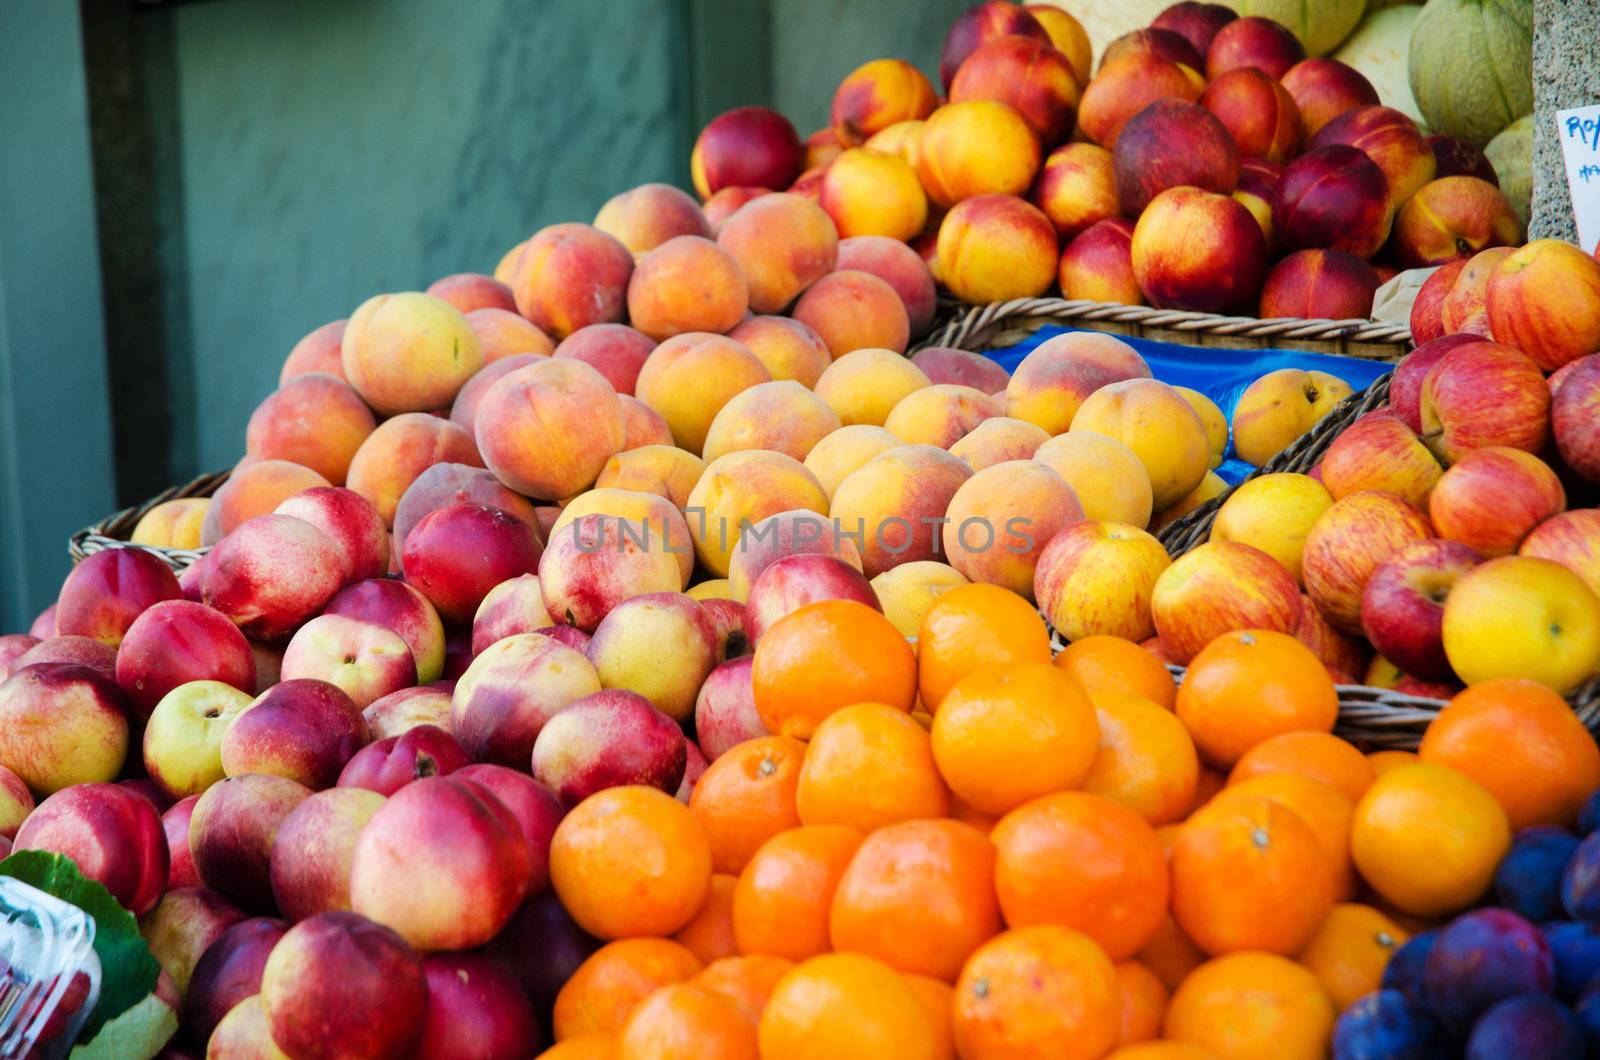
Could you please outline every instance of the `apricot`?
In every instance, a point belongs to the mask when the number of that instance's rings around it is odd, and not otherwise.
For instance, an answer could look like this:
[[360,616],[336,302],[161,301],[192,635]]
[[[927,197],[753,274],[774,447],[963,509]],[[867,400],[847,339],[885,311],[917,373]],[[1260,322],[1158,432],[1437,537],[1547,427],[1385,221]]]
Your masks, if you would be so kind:
[[481,345],[460,311],[444,300],[418,292],[377,295],[363,303],[350,317],[343,337],[341,359],[345,377],[366,403],[383,415],[447,408],[462,385],[483,365]]
[[558,342],[586,325],[622,321],[627,304],[627,292],[635,261],[628,248],[612,236],[589,225],[566,223],[549,226],[532,235],[517,258],[507,285],[512,288],[519,312]]
[[725,336],[701,332],[685,332],[662,342],[651,354],[640,371],[634,395],[664,418],[676,445],[691,452],[701,452],[715,415],[738,393],[772,378],[759,360],[739,342]]
[[[762,196],[740,208],[721,226],[715,243],[731,257],[748,286],[748,308],[759,315],[780,312],[814,282],[835,268],[839,235],[824,208],[803,197],[783,192]],[[737,318],[726,327],[699,327],[682,330],[726,331],[739,322]]]
[[835,359],[860,349],[881,348],[903,353],[909,341],[909,319],[904,306],[894,288],[873,274],[856,270],[843,270],[829,273],[808,288],[794,307],[793,317],[810,327],[821,336]]
[[627,308],[633,326],[657,341],[687,332],[725,333],[743,318],[748,308],[748,287],[736,258],[716,242],[700,236],[676,236],[641,256],[627,287]]
[[814,391],[834,409],[843,425],[862,424],[883,425],[893,408],[908,394],[931,384],[927,376],[904,356],[890,349],[871,348],[856,350],[839,357],[821,374]]

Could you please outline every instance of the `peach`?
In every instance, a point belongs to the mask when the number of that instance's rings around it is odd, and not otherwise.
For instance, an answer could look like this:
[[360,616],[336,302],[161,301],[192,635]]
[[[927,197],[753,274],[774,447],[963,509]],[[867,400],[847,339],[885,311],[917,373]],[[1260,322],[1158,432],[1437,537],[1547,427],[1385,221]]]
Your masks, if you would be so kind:
[[1196,102],[1205,90],[1205,80],[1200,73],[1181,64],[1142,52],[1133,52],[1104,65],[1085,90],[1079,105],[1079,127],[1088,139],[1106,149],[1113,148],[1124,126],[1129,120],[1156,100],[1168,98]]
[[[368,733],[360,707],[342,688],[321,679],[290,676],[266,691],[228,725],[221,743],[221,763],[225,776],[266,775],[284,777],[315,791],[332,786],[351,757],[367,742]],[[344,624],[356,621],[327,615]],[[381,631],[390,638],[395,636],[387,630]]]
[[1150,377],[1150,369],[1141,356],[1128,344],[1113,336],[1096,332],[1070,332],[1047,339],[1027,355],[1015,369],[1006,388],[1005,414],[1034,424],[1053,435],[1066,432],[1083,401],[1106,384]]
[[773,194],[772,189],[754,186],[728,186],[720,189],[704,202],[702,208],[711,229],[711,234],[714,239],[720,232],[722,226],[731,215],[748,202],[767,194]]
[[1151,21],[1151,26],[1176,32],[1184,36],[1202,57],[1207,53],[1215,36],[1220,29],[1237,18],[1237,13],[1225,5],[1194,0],[1181,0],[1166,8]]
[[140,933],[151,952],[180,993],[186,993],[196,964],[208,948],[231,927],[247,917],[216,893],[194,885],[170,887],[159,903],[140,923]]
[[269,459],[237,466],[211,499],[202,524],[201,545],[207,547],[217,544],[223,537],[250,519],[273,512],[282,501],[307,489],[332,485],[327,479],[311,469],[288,461]]
[[457,683],[453,696],[452,733],[474,761],[487,761],[527,770],[535,738],[549,718],[572,702],[601,689],[600,678],[584,654],[539,633],[525,633],[503,638],[477,656]]
[[1156,630],[1166,648],[1180,664],[1187,664],[1208,644],[1222,634],[1239,630],[1269,630],[1291,634],[1298,628],[1303,601],[1297,583],[1275,559],[1251,547],[1231,542],[1208,542],[1179,557],[1158,576],[1151,595],[1151,614]]
[[1156,513],[1148,527],[1152,533],[1162,533],[1174,524],[1190,515],[1211,501],[1227,493],[1230,485],[1213,471],[1208,471],[1198,487],[1187,496]]
[[[634,327],[657,341],[688,332],[727,332],[743,318],[750,304],[750,293],[738,258],[720,243],[701,236],[676,236],[640,257],[627,290],[628,312]],[[729,230],[742,231],[736,220],[748,209],[778,197],[766,196],[740,211],[724,225],[719,240],[725,239]],[[785,202],[796,203],[795,197],[786,197]]]
[[507,284],[512,288],[519,312],[557,343],[585,325],[620,322],[627,307],[627,290],[634,267],[633,255],[618,239],[591,226],[570,223],[547,226],[530,237],[517,259]]
[[23,668],[0,686],[0,764],[25,783],[34,794],[47,796],[72,785],[110,781],[120,773],[128,746],[129,726],[123,694],[110,678],[83,667],[64,663],[42,663]]
[[806,168],[828,164],[842,153],[846,146],[839,140],[832,127],[825,127],[814,132],[805,139],[805,155],[804,164]]
[[980,45],[962,63],[949,87],[949,98],[952,103],[990,99],[1013,106],[1046,146],[1062,142],[1072,130],[1080,96],[1076,73],[1069,58],[1045,41],[1015,35],[996,38]]
[[680,189],[664,183],[646,183],[616,195],[606,201],[595,216],[593,226],[617,239],[631,252],[637,255],[647,252],[669,239],[682,235],[711,236],[710,227],[698,203]]
[[317,528],[293,516],[271,514],[252,519],[227,536],[208,557],[202,601],[227,616],[249,638],[265,641],[280,640],[321,609],[342,586],[347,566],[336,542]]
[[546,609],[554,620],[591,632],[614,606],[631,596],[656,591],[677,591],[685,584],[680,557],[662,545],[661,536],[642,522],[593,512],[582,516],[552,534],[537,569]]
[[980,422],[955,443],[947,447],[951,454],[963,459],[975,472],[1001,462],[1031,459],[1040,446],[1050,439],[1050,435],[1040,427],[1026,421],[996,414]]
[[101,883],[120,904],[139,917],[155,907],[167,885],[168,853],[158,811],[148,800],[113,783],[84,783],[58,791],[40,803],[17,830],[12,847],[14,851],[37,850],[61,854],[71,859],[85,878]]
[[1227,72],[1210,84],[1198,103],[1218,118],[1235,143],[1239,154],[1263,158],[1276,164],[1286,163],[1298,152],[1302,136],[1302,123],[1296,101],[1285,87],[1258,69],[1247,67]]
[[1188,495],[1199,484],[1209,467],[1210,447],[1202,421],[1187,401],[1170,386],[1146,378],[1108,384],[1087,398],[1074,416],[1071,430],[1102,434],[1122,442],[1137,455],[1147,472],[1152,486],[1154,507],[1158,510]]
[[1294,369],[1279,369],[1254,380],[1240,396],[1233,412],[1234,446],[1239,459],[1258,467],[1262,466],[1312,428],[1353,392],[1344,381],[1327,373]]
[[1139,216],[1160,192],[1183,185],[1230,195],[1238,182],[1239,158],[1230,131],[1209,109],[1183,100],[1158,99],[1126,123],[1113,151],[1114,175],[1123,214]]
[[1056,148],[1047,157],[1029,198],[1050,220],[1061,239],[1069,241],[1097,222],[1116,217],[1120,211],[1112,153],[1092,143],[1069,143]]
[[1032,127],[1012,106],[996,100],[981,99],[946,104],[926,120],[919,143],[916,170],[931,202],[945,208],[966,198],[984,194],[1026,194],[1041,164],[1041,145]]
[[473,439],[459,424],[424,413],[407,413],[385,421],[368,438],[354,456],[346,484],[373,504],[387,525],[392,527],[401,498],[420,475],[435,464],[454,463],[482,467],[483,460]]
[[78,635],[50,636],[36,643],[14,659],[12,666],[13,673],[30,666],[46,663],[66,663],[87,668],[108,678],[114,679],[116,661],[119,650],[92,638]]
[[551,535],[558,534],[571,523],[585,515],[598,514],[640,525],[645,528],[645,536],[639,543],[640,547],[672,554],[678,562],[683,582],[687,582],[693,572],[693,546],[688,524],[683,513],[667,499],[652,491],[632,491],[614,488],[597,488],[575,498],[567,504],[551,528]]
[[[264,967],[272,950],[290,926],[276,917],[256,916],[231,925],[202,953],[194,968],[184,1003],[184,1022],[195,1036],[208,1040],[208,1050],[215,1042],[218,1057],[254,1056],[269,1060],[282,1060],[286,1055],[271,1041],[257,997]],[[229,1015],[236,1009],[243,1013],[253,1009],[261,1025],[251,1032],[259,1041],[252,1041],[248,1052],[233,1036],[237,1029]]]
[[1522,239],[1522,226],[1508,200],[1497,187],[1475,176],[1447,176],[1427,183],[1400,207],[1394,226],[1394,248],[1401,263],[1411,268],[1445,264],[1490,247],[1516,246]]
[[445,728],[429,723],[411,727],[399,735],[388,737],[369,744],[351,758],[339,775],[337,786],[341,788],[360,788],[388,796],[414,781],[427,777],[453,774],[470,764],[466,752]]
[[829,501],[816,477],[795,458],[777,452],[751,450],[730,453],[711,461],[691,492],[686,510],[697,553],[703,566],[717,576],[727,576],[739,538],[748,527],[776,513],[802,509],[825,514]]
[[299,921],[320,913],[350,909],[350,876],[355,844],[362,830],[385,801],[385,796],[359,787],[340,787],[318,792],[301,801],[282,821],[274,838],[270,858],[270,873],[275,901],[280,911],[291,921]]
[[0,635],[0,683],[13,673],[20,658],[41,642],[36,638],[27,634]]
[[1487,293],[1489,280],[1499,265],[1511,255],[1512,248],[1502,246],[1489,248],[1471,255],[1457,274],[1454,282],[1439,300],[1439,322],[1444,334],[1470,332],[1485,338],[1491,336],[1487,312]]
[[420,959],[395,931],[350,912],[329,912],[316,915],[294,926],[273,949],[262,973],[260,1000],[267,1019],[270,1040],[287,1055],[346,1055],[392,1060],[410,1056],[423,1027],[428,1007],[427,986]]
[[1171,561],[1158,540],[1144,530],[1124,524],[1083,519],[1067,526],[1050,539],[1039,556],[1034,576],[1034,592],[1042,613],[1065,641],[1100,635],[1115,636],[1138,642],[1156,634],[1150,606],[1155,586]]
[[536,575],[524,574],[499,584],[486,595],[473,619],[472,628],[472,650],[475,657],[492,643],[518,633],[532,632],[554,624],[544,604],[541,588]]
[[739,545],[731,557],[728,575],[728,591],[733,602],[744,603],[748,598],[752,584],[765,568],[785,556],[800,554],[819,554],[836,558],[859,571],[863,566],[854,538],[837,533],[827,516],[808,509],[795,509],[772,515],[751,524],[751,528],[740,536]]
[[1089,36],[1079,20],[1065,10],[1050,3],[1024,4],[1025,10],[1033,16],[1045,30],[1051,44],[1065,55],[1072,65],[1076,81],[1080,90],[1088,84],[1093,72],[1093,49]]
[[252,458],[285,460],[310,468],[335,485],[342,485],[356,450],[377,425],[372,413],[354,389],[335,377],[317,372],[298,375],[262,402],[251,415],[247,429],[246,453]]
[[665,421],[659,414],[631,395],[619,394],[618,399],[622,409],[624,421],[624,438],[623,451],[650,445],[672,445],[672,435]]
[[859,349],[887,349],[903,353],[909,341],[909,318],[904,305],[893,287],[873,274],[857,270],[841,270],[827,274],[807,289],[793,309],[793,317],[814,330],[824,341],[834,359]]
[[807,605],[825,600],[852,600],[879,611],[880,605],[868,581],[859,569],[830,556],[815,554],[797,554],[781,557],[764,569],[751,586],[743,617],[744,634],[750,644],[757,644],[766,631],[779,620]]
[[542,330],[512,310],[485,308],[466,313],[467,323],[479,340],[485,365],[520,355],[549,356],[553,351],[555,344]]
[[652,352],[639,373],[635,396],[666,419],[676,445],[695,454],[703,449],[711,424],[722,407],[743,390],[772,380],[764,365],[738,341],[724,336],[691,331],[666,340]]
[[1437,163],[1432,149],[1414,122],[1402,112],[1382,106],[1366,106],[1345,112],[1325,125],[1309,142],[1313,149],[1335,144],[1340,144],[1360,149],[1380,168],[1388,183],[1388,203],[1391,211],[1396,210],[1436,175]]
[[984,420],[1001,415],[1004,406],[1001,401],[972,387],[947,384],[936,384],[913,392],[900,401],[885,420],[884,428],[907,444],[925,444],[949,449]]
[[702,455],[708,463],[730,452],[748,450],[773,450],[802,461],[819,440],[841,427],[840,418],[826,402],[798,382],[786,380],[758,384],[736,395],[718,411],[708,430]]
[[971,54],[986,43],[1002,37],[1017,36],[1048,44],[1051,38],[1045,28],[1029,10],[1015,4],[989,0],[965,9],[951,24],[941,48],[939,73],[944,86],[948,91],[960,67]]
[[406,579],[433,603],[442,618],[457,625],[469,624],[486,594],[503,581],[537,569],[543,549],[534,529],[503,510],[479,504],[453,503],[428,514],[409,533],[403,546],[402,563]]
[[966,464],[942,449],[924,445],[901,445],[877,455],[843,479],[834,492],[829,512],[838,533],[853,536],[861,555],[864,572],[870,579],[900,564],[931,559],[939,554],[938,526],[956,492],[973,474]]
[[1155,26],[1149,28],[1133,30],[1109,42],[1101,55],[1101,65],[1128,54],[1141,53],[1182,64],[1198,71],[1204,68],[1203,52],[1198,50],[1186,35],[1173,30]]
[[357,492],[341,487],[318,487],[292,496],[279,505],[275,513],[300,518],[327,534],[339,548],[345,561],[347,582],[382,576],[390,569],[390,533],[374,506]]
[[442,299],[414,291],[373,296],[351,315],[342,340],[342,362],[346,379],[365,402],[383,415],[425,411],[448,406],[461,386],[483,365],[483,349],[461,311]]
[[248,643],[233,623],[213,609],[189,600],[169,600],[150,606],[130,625],[116,658],[117,682],[127,694],[135,713],[146,718],[163,696],[180,685],[197,680],[219,681],[245,692],[253,690],[256,676],[254,659]]
[[658,343],[653,339],[628,325],[613,323],[603,323],[586,326],[572,333],[556,347],[553,356],[573,358],[584,361],[601,373],[619,394],[633,395],[640,368]]
[[1242,67],[1254,67],[1274,78],[1282,78],[1292,67],[1306,58],[1305,48],[1294,34],[1284,26],[1267,18],[1252,16],[1234,20],[1221,27],[1215,34],[1207,51],[1205,74],[1208,79],[1215,80],[1230,70]]
[[503,510],[538,530],[540,525],[533,506],[526,498],[503,485],[492,472],[480,466],[448,462],[434,464],[425,470],[405,489],[395,510],[393,521],[394,537],[402,545],[412,529],[424,516],[450,503],[466,502],[483,504]]
[[695,730],[699,738],[699,746],[707,757],[713,761],[734,746],[746,740],[769,735],[755,707],[751,676],[753,655],[745,655],[722,662],[709,674],[697,695],[694,714]]
[[491,275],[495,279],[510,286],[512,276],[516,265],[523,251],[527,247],[527,239],[517,243],[504,252],[495,266]]
[[[708,612],[698,602],[679,592],[662,592],[634,596],[615,607],[598,625],[586,653],[604,688],[625,690],[639,694],[668,718],[680,722],[691,716],[697,691],[718,660],[719,643]],[[680,777],[674,777],[670,785],[663,783],[663,790],[675,790]]]
[[448,275],[437,280],[426,288],[425,293],[448,302],[464,314],[483,308],[494,308],[515,311],[515,300],[510,288],[504,283],[492,276],[469,272]]
[[921,349],[911,356],[910,361],[923,371],[933,384],[950,384],[971,387],[990,395],[1003,395],[1010,377],[1004,367],[984,355],[949,347],[930,346]]
[[1280,82],[1297,107],[1306,137],[1314,137],[1331,122],[1350,111],[1380,104],[1379,95],[1368,79],[1359,71],[1339,60],[1321,57],[1312,57],[1301,61],[1281,75]]
[[442,673],[445,648],[445,634],[438,612],[418,589],[402,581],[380,578],[355,583],[339,591],[326,605],[325,613],[371,622],[392,630],[407,644],[416,667],[416,683],[424,684],[437,680]]
[[878,59],[866,63],[854,70],[842,80],[834,93],[831,108],[831,126],[838,143],[848,146],[858,145],[895,123],[925,119],[934,109],[938,102],[933,87],[915,66],[900,59]]
[[564,811],[560,798],[545,785],[532,778],[528,773],[489,763],[467,765],[454,772],[457,779],[471,782],[486,790],[503,804],[517,821],[530,852],[530,877],[528,891],[530,898],[549,891],[549,846]]
[[1160,193],[1140,217],[1131,240],[1131,254],[1136,281],[1153,306],[1223,314],[1241,310],[1255,303],[1265,276],[1267,251],[1261,228],[1245,207],[1232,198],[1189,187],[1176,187]]
[[863,146],[875,151],[899,156],[915,168],[918,163],[921,136],[926,121],[918,119],[898,122],[887,127],[866,140]]
[[705,462],[693,454],[669,445],[652,445],[615,454],[603,468],[595,483],[595,489],[617,489],[658,494],[681,509],[687,502],[688,495],[704,470]]
[[388,694],[413,685],[416,678],[416,666],[406,642],[385,626],[337,615],[321,615],[309,621],[296,632],[285,649],[280,671],[280,682],[298,679],[317,679],[333,685],[346,693],[360,710]]
[[1286,249],[1321,248],[1342,250],[1369,259],[1388,238],[1392,217],[1387,178],[1382,169],[1361,150],[1344,144],[1330,143],[1313,148],[1288,165],[1273,192],[1272,211],[1273,229]]
[[298,804],[313,793],[305,786],[280,775],[248,774],[221,780],[207,789],[195,804],[190,822],[189,845],[201,883],[249,912],[264,912],[275,908],[270,883],[270,850],[279,825]]
[[1025,200],[1009,195],[994,194],[968,197],[951,209],[940,224],[938,240],[939,273],[947,287],[961,300],[975,304],[1039,296],[1047,290],[1055,278],[1059,250],[1053,225],[1043,212]]
[[748,106],[727,111],[711,121],[699,134],[691,154],[690,165],[693,184],[703,201],[726,187],[784,188],[792,183],[803,165],[804,149],[792,124],[777,112],[764,107]]
[[1269,274],[1261,292],[1260,317],[1279,317],[1342,319],[1366,319],[1371,316],[1374,296],[1380,284],[1377,274],[1364,259],[1342,251],[1309,249],[1295,252],[1283,259]]
[[900,156],[862,147],[845,151],[828,168],[821,183],[820,206],[832,220],[840,237],[881,236],[904,241],[924,231],[928,213],[927,198],[914,168]]
[[143,612],[160,602],[178,599],[181,594],[176,578],[163,560],[142,549],[108,549],[89,556],[74,567],[64,581],[57,600],[56,624],[59,635],[86,636],[116,648],[123,642],[126,632]]
[[221,759],[222,739],[235,718],[252,705],[252,694],[213,680],[199,680],[182,683],[164,696],[146,718],[142,744],[144,770],[163,801],[198,795],[225,775]]
[[1434,536],[1432,527],[1421,509],[1392,494],[1365,490],[1340,499],[1312,524],[1302,552],[1302,569],[1306,591],[1318,609],[1335,626],[1346,633],[1362,634],[1362,599],[1366,584],[1380,564],[1409,546]]
[[976,472],[951,496],[942,531],[942,545],[951,565],[970,580],[999,585],[1032,600],[1035,567],[1046,544],[1064,527],[1085,517],[1074,489],[1045,464],[1030,459],[1001,463]]
[[197,497],[185,497],[164,502],[153,507],[139,520],[129,538],[132,543],[156,547],[193,550],[200,546],[202,526],[211,498]]
[[4,766],[0,766],[0,838],[12,841],[18,828],[35,807],[35,801],[27,786],[17,774]]
[[1321,481],[1335,500],[1363,490],[1379,490],[1391,493],[1419,506],[1423,506],[1443,473],[1438,461],[1413,431],[1394,415],[1376,414],[1362,417],[1341,432],[1327,450],[1321,463]]
[[[748,290],[748,309],[759,314],[779,313],[810,285],[835,267],[839,234],[825,207],[798,195],[779,193],[756,198],[731,215],[719,230],[715,243],[735,265],[731,286],[741,273]],[[740,301],[738,314],[694,319],[694,326],[677,327],[677,331],[691,330],[727,332],[744,316],[744,303]],[[720,279],[721,258],[716,265],[686,255],[683,267],[715,273]],[[731,298],[716,287],[717,295],[700,295],[703,300]],[[635,325],[660,338],[676,331],[659,335],[636,318]],[[700,244],[685,245],[685,255],[690,245],[698,251],[704,250]],[[921,195],[912,178],[912,190]],[[920,219],[913,233],[921,230]]]
[[279,379],[280,387],[296,375],[312,372],[331,374],[342,380],[345,378],[342,362],[342,341],[347,321],[340,319],[320,326],[299,340],[291,350],[282,367]]
[[428,954],[422,963],[428,986],[427,1014],[418,1042],[416,1055],[448,1060],[467,1060],[489,1056],[519,1057],[535,1055],[541,1039],[533,1007],[514,973],[498,961],[477,953]]
[[[793,380],[808,388],[812,388],[833,359],[822,337],[805,324],[787,317],[773,316],[752,316],[743,321],[729,332],[727,337],[740,343],[763,364],[774,381]],[[931,277],[929,283],[930,316],[933,298]],[[909,251],[903,244],[886,241]],[[919,258],[916,265],[927,273]]]
[[1138,455],[1119,439],[1088,431],[1069,431],[1048,440],[1039,446],[1032,458],[1054,471],[1074,490],[1088,519],[1121,523],[1143,528],[1149,523],[1154,504],[1150,477]]
[[1511,555],[1537,525],[1566,509],[1566,494],[1556,473],[1539,458],[1521,450],[1503,447],[1486,447],[1466,453],[1445,472],[1427,498],[1428,517],[1439,537],[1469,546],[1483,557]]
[[882,427],[870,424],[855,424],[842,427],[817,443],[805,460],[805,466],[817,479],[830,501],[843,478],[877,455],[902,444],[898,438]]
[[1243,158],[1241,163],[1239,184],[1232,197],[1247,208],[1260,226],[1270,249],[1275,247],[1276,233],[1273,225],[1272,202],[1274,191],[1282,175],[1282,167],[1261,159]]
[[1057,278],[1063,298],[1135,305],[1143,304],[1144,296],[1135,277],[1132,258],[1132,238],[1135,228],[1133,223],[1120,217],[1097,222],[1073,239],[1063,251],[1059,262]]
[[487,362],[459,391],[450,409],[449,419],[463,427],[470,435],[474,433],[477,409],[486,393],[495,382],[514,371],[537,362],[541,356],[530,352],[511,355]]
[[448,732],[451,715],[451,692],[444,687],[422,686],[401,689],[370,704],[362,713],[374,742],[398,736],[419,726],[432,725]]
[[481,402],[476,419],[476,434],[485,464],[510,488],[536,499],[553,500],[571,496],[591,486],[606,461],[625,444],[625,421],[616,392],[599,372],[578,360],[550,358],[518,370],[494,384]]
[[1486,306],[1489,324],[1496,339],[1519,347],[1545,371],[1554,371],[1600,349],[1600,263],[1556,239],[1541,239],[1511,253],[1493,271],[1486,287]]
[[1229,442],[1229,428],[1226,417],[1212,399],[1196,390],[1185,387],[1174,387],[1176,391],[1189,403],[1201,420],[1205,428],[1211,455],[1209,466],[1214,469],[1222,463]]

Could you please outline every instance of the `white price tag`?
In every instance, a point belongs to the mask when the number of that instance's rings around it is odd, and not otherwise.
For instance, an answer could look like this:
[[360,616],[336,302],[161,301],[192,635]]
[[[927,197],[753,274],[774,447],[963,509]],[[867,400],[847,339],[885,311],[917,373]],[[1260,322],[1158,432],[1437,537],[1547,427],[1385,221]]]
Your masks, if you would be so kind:
[[1587,252],[1593,254],[1600,239],[1600,104],[1557,111],[1557,130],[1563,153],[1580,246]]

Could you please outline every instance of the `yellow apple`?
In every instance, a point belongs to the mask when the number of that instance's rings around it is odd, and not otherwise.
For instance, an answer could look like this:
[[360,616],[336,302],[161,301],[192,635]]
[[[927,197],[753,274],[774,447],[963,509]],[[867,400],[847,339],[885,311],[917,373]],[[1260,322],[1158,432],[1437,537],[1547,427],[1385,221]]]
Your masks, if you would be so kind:
[[1172,562],[1158,540],[1138,526],[1106,521],[1082,520],[1065,528],[1052,539],[1041,555],[1034,576],[1035,597],[1044,614],[1065,639],[1070,641],[1101,633],[1139,642],[1155,634],[1150,604],[1156,583]]
[[1276,473],[1261,476],[1243,483],[1223,504],[1216,514],[1209,541],[1232,541],[1251,546],[1277,559],[1296,580],[1302,583],[1302,556],[1307,535],[1315,521],[1334,503],[1331,494],[1321,483],[1307,475],[1291,473]]
[[1326,373],[1293,369],[1281,369],[1262,376],[1247,387],[1235,407],[1233,425],[1235,451],[1241,459],[1255,466],[1262,466],[1308,431],[1353,390],[1346,382]]
[[1500,677],[1532,679],[1563,693],[1573,689],[1600,670],[1600,599],[1577,574],[1552,561],[1526,556],[1506,556],[1486,562],[1469,572],[1455,585],[1444,607],[1443,638],[1446,654],[1453,669],[1468,685]]

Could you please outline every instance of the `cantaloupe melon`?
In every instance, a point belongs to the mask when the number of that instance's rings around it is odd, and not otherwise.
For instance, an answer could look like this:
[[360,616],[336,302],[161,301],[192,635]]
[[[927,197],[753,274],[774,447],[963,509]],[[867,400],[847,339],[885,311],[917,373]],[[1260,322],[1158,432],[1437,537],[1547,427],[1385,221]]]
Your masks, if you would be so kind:
[[1420,122],[1422,115],[1411,92],[1408,71],[1408,59],[1412,28],[1422,10],[1420,4],[1404,4],[1373,12],[1367,16],[1352,35],[1335,54],[1335,58],[1358,70],[1372,83],[1384,105],[1400,111]]
[[1426,122],[1435,132],[1453,136],[1481,147],[1515,120],[1533,111],[1533,92],[1531,76],[1533,0],[1428,0],[1414,25],[1409,50],[1410,87]]
[[1501,189],[1526,227],[1530,221],[1532,191],[1533,115],[1529,114],[1515,121],[1491,140],[1484,150],[1498,177]]
[[1070,13],[1084,26],[1092,44],[1096,67],[1108,43],[1134,30],[1148,27],[1155,18],[1176,0],[1025,0],[1029,2],[1047,3]]
[[1366,0],[1222,0],[1241,14],[1269,18],[1286,26],[1297,35],[1310,55],[1326,55],[1336,49],[1359,24],[1366,9]]

